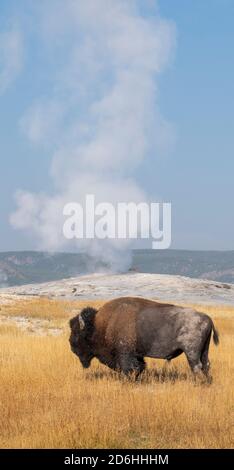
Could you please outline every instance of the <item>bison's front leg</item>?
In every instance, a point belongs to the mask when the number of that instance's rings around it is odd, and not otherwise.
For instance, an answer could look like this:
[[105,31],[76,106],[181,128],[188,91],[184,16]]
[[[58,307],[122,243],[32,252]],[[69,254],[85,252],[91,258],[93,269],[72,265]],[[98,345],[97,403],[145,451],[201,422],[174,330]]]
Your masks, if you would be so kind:
[[118,362],[118,367],[119,371],[123,373],[127,376],[130,377],[134,377],[132,378],[137,379],[142,372],[144,371],[145,367],[145,362],[143,357],[137,357],[128,353],[122,353],[119,355]]

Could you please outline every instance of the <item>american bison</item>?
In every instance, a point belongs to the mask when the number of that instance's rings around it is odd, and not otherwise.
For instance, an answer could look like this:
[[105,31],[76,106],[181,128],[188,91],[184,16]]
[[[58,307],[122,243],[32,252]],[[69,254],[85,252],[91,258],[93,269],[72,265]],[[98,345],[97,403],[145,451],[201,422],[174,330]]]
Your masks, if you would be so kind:
[[207,376],[209,369],[208,351],[212,330],[214,343],[217,345],[219,341],[218,334],[211,319],[208,315],[198,312],[190,308],[185,308],[136,297],[123,297],[105,303],[99,310],[89,307],[83,309],[81,313],[70,320],[71,333],[70,338],[70,345],[72,350],[79,358],[84,368],[89,368],[92,358],[97,358],[100,362],[115,370],[120,371],[127,375],[132,374],[137,377],[145,368],[144,357],[161,358],[170,360],[185,352],[191,370],[195,373],[201,371]]

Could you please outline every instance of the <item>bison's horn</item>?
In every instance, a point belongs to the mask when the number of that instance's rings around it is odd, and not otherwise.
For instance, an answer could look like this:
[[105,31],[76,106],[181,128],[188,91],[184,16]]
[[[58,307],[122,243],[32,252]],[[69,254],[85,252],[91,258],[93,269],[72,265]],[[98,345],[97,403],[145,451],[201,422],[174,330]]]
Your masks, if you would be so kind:
[[82,331],[85,327],[85,323],[82,317],[82,315],[79,315],[79,322],[80,328]]

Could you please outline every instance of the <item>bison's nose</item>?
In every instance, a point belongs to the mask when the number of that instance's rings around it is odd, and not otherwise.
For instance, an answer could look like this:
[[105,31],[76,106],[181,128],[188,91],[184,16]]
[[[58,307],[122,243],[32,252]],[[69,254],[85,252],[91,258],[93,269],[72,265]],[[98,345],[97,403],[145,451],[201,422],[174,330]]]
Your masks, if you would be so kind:
[[85,369],[88,368],[89,368],[91,362],[92,361],[88,358],[81,357],[79,356],[80,361],[82,365]]

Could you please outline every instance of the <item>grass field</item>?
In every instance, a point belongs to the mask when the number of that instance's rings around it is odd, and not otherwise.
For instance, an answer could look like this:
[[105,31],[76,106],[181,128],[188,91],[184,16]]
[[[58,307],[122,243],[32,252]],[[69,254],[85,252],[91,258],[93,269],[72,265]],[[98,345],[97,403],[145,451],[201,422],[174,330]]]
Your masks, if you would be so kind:
[[[78,360],[70,351],[68,340],[68,319],[73,315],[72,310],[82,308],[87,302],[75,302],[55,301],[44,299],[35,299],[2,306],[0,316],[6,320],[0,323],[0,447],[7,448],[176,448],[233,448],[234,406],[233,383],[234,361],[234,308],[198,307],[212,316],[220,333],[220,344],[218,348],[211,344],[210,353],[212,368],[213,382],[211,386],[199,381],[194,383],[185,358],[181,356],[165,367],[164,361],[147,360],[148,368],[139,382],[133,383],[123,379],[94,360],[90,369],[83,371]],[[37,334],[29,328],[23,329],[16,325],[15,319],[20,317],[46,321],[43,334]],[[47,329],[52,326],[60,328],[61,334],[47,335]],[[102,302],[88,303],[99,307]]]

